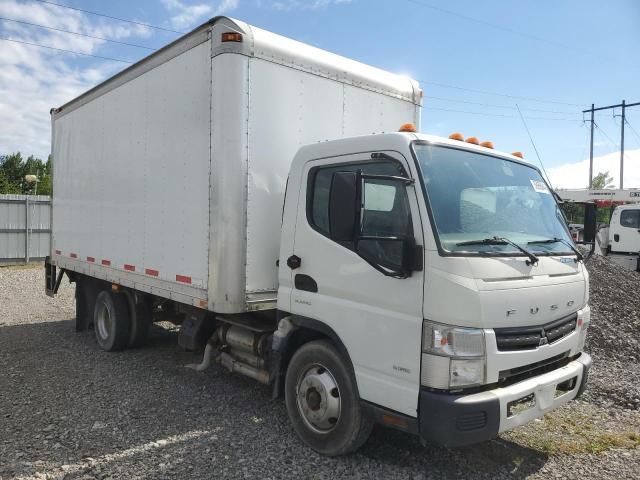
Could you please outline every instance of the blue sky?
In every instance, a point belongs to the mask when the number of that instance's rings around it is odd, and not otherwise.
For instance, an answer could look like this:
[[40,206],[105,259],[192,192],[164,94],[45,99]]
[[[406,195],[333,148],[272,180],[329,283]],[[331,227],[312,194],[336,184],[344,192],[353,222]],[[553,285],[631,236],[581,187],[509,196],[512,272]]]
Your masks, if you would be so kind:
[[[454,131],[494,141],[497,149],[508,151],[521,150],[530,161],[538,161],[515,106],[519,105],[554,184],[576,188],[587,184],[588,128],[580,112],[592,103],[599,105],[640,101],[640,1],[634,0],[536,0],[508,1],[367,0],[136,0],[51,0],[66,5],[185,32],[214,15],[223,14],[348,57],[421,80],[425,95],[421,131],[444,136]],[[49,108],[60,105],[126,66],[123,62],[74,55],[0,40],[0,154],[18,150],[43,157],[49,152]],[[178,34],[100,17],[32,0],[0,0],[1,17],[157,48],[176,38]],[[136,61],[152,50],[148,50],[44,29],[0,19],[0,37],[36,43],[117,59]],[[609,111],[598,113],[595,142],[596,170],[610,170],[617,180],[620,120]],[[627,111],[625,187],[640,187],[640,106]]]

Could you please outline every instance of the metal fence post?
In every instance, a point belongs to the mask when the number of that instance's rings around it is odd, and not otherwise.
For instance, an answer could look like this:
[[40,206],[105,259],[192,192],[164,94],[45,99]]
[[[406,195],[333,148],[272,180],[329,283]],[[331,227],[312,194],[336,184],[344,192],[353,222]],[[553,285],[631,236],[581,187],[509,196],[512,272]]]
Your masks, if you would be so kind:
[[30,221],[29,212],[29,198],[27,195],[25,198],[25,263],[29,263],[29,225]]

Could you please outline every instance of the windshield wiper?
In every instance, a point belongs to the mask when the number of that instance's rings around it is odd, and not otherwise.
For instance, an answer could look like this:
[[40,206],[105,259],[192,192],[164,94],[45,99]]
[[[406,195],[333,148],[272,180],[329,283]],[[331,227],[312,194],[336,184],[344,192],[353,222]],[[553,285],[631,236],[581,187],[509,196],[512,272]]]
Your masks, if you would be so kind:
[[584,260],[584,255],[573,245],[569,242],[564,239],[553,237],[555,238],[540,240],[530,241],[527,243],[528,245],[533,244],[542,244],[561,243],[570,248],[574,252],[577,257],[578,262]]
[[465,241],[456,244],[456,246],[481,245],[504,245],[508,244],[514,247],[528,257],[527,265],[534,265],[538,263],[538,257],[528,250],[524,248],[512,241],[504,237],[495,236],[495,237],[476,240]]

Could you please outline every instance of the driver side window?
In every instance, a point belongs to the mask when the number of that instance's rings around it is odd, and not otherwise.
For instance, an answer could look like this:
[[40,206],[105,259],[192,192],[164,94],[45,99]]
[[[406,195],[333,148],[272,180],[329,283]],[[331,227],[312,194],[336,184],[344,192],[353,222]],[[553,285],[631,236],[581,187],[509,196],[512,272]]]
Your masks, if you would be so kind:
[[[403,244],[398,240],[413,236],[410,211],[406,188],[400,183],[382,179],[368,179],[364,180],[362,187],[362,207],[361,211],[362,229],[359,233],[361,237],[357,242],[339,242],[343,247],[356,251],[366,260],[390,269],[396,269],[403,264]],[[354,172],[360,170],[364,174],[407,177],[406,172],[398,162],[387,161],[363,162],[313,168],[309,174],[307,200],[307,215],[309,224],[320,234],[330,238],[329,217],[329,197],[332,178],[335,172]]]

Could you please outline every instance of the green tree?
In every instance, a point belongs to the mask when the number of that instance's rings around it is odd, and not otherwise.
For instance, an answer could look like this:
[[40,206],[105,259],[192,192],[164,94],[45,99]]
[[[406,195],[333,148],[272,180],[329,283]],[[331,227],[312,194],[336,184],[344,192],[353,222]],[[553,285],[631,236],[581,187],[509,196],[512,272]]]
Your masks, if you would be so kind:
[[593,178],[592,183],[592,189],[601,189],[614,188],[613,182],[614,178],[610,176],[609,171],[600,172]]
[[3,172],[10,186],[9,188],[13,190],[17,189],[20,192],[23,179],[23,169],[24,165],[22,156],[19,151],[12,154],[0,157],[0,168]]
[[25,175],[36,175],[38,179],[37,194],[50,195],[52,187],[51,174],[51,160],[50,155],[45,164],[42,160],[31,155],[25,160],[19,151],[8,155],[0,156],[0,194],[4,193],[25,194],[34,194],[36,191],[36,185],[25,182]]

